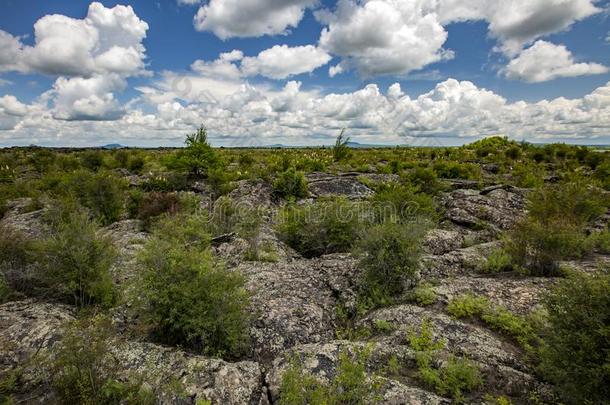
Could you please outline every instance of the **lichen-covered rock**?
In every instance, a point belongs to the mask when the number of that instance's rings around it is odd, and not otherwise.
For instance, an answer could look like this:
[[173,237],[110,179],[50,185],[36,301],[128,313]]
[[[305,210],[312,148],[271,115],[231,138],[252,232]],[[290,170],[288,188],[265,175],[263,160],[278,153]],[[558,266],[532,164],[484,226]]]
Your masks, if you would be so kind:
[[446,341],[446,347],[453,352],[464,355],[485,364],[492,365],[503,365],[525,372],[527,368],[519,358],[520,351],[513,345],[484,328],[460,321],[434,309],[424,308],[412,305],[400,305],[374,311],[361,320],[358,325],[374,329],[375,324],[380,321],[386,322],[395,327],[390,333],[379,337],[377,341],[391,346],[402,345],[406,343],[405,339],[408,331],[419,331],[424,320],[429,321],[437,339]]
[[[273,362],[273,366],[267,375],[266,381],[273,403],[281,399],[281,389],[283,375],[293,364],[293,359],[298,357],[303,372],[316,378],[322,383],[328,384],[336,375],[341,353],[347,353],[352,356],[369,348],[371,353],[366,363],[368,378],[376,378],[379,386],[378,399],[377,403],[384,404],[449,404],[450,401],[424,389],[381,376],[378,372],[382,370],[390,356],[396,354],[391,348],[378,345],[368,345],[362,342],[338,341],[333,341],[323,344],[310,344],[297,346],[281,355]],[[410,358],[414,365],[413,352],[409,352]]]
[[484,194],[477,190],[467,189],[459,189],[444,195],[442,199],[442,203],[445,210],[445,218],[461,226],[472,228],[490,227],[492,229],[500,231],[511,228],[518,219],[523,215],[525,208],[525,191],[518,189],[512,189],[496,188],[494,189],[487,189]]
[[38,351],[50,348],[61,336],[61,324],[74,319],[74,311],[68,306],[57,304],[43,303],[29,299],[20,301],[10,302],[0,305],[0,372],[5,371],[10,368],[23,363]]
[[[212,403],[235,404],[260,404],[263,397],[262,374],[258,363],[247,361],[232,363],[186,353],[180,350],[143,342],[126,342],[118,340],[109,344],[111,355],[118,360],[120,374],[141,376],[144,382],[160,395],[159,404],[174,404],[179,403],[194,404],[199,399],[209,399]],[[73,310],[65,305],[42,303],[31,300],[26,300],[0,305],[0,377],[9,370],[19,366],[23,368],[17,398],[28,403],[52,403],[53,392],[49,384],[50,376],[46,364],[50,360],[49,351],[62,338],[62,328],[65,323],[75,319]],[[170,388],[176,380],[184,388],[184,394]]]
[[23,198],[19,199],[13,200],[7,204],[7,210],[5,214],[0,220],[0,227],[6,227],[14,229],[20,232],[25,236],[32,239],[41,239],[45,234],[46,228],[42,220],[43,216],[46,212],[46,208],[31,210],[32,202],[31,198]]
[[123,284],[132,279],[135,275],[135,261],[138,254],[150,236],[150,235],[142,231],[142,223],[138,220],[124,220],[112,224],[100,230],[100,234],[110,237],[119,254],[118,258],[112,267],[111,271],[115,283],[119,284]]
[[361,199],[373,195],[374,191],[360,182],[355,174],[333,175],[319,173],[307,174],[308,188],[309,192],[313,197],[336,196],[343,196],[352,199]]
[[461,248],[465,239],[464,234],[454,230],[436,229],[432,229],[425,236],[423,244],[426,252],[433,255],[441,255]]
[[554,282],[554,280],[549,278],[517,277],[519,278],[497,277],[475,277],[460,276],[453,278],[442,279],[439,284],[433,288],[438,297],[439,302],[446,304],[453,298],[467,293],[484,296],[489,299],[492,303],[504,306],[511,311],[516,313],[525,314],[529,313],[539,305],[543,295]]
[[[159,392],[163,393],[163,387],[171,385],[172,381],[179,381],[185,392],[181,395],[184,402],[190,404],[195,404],[197,400],[209,400],[216,404],[259,404],[263,395],[262,384],[262,375],[259,365],[253,362],[247,361],[232,363],[217,359],[212,359],[186,353],[182,351],[149,343],[137,342],[127,342],[116,347],[113,351],[122,368],[126,371],[138,373],[144,377],[144,381]],[[177,394],[170,391],[161,396],[157,403],[166,404],[175,404],[178,400]]]
[[422,258],[422,271],[421,273],[423,278],[441,278],[473,273],[479,270],[489,255],[500,246],[498,241],[485,243],[458,249],[439,255],[424,255]]
[[330,255],[316,259],[302,259],[289,262],[268,263],[254,262],[245,262],[236,267],[247,278],[246,287],[252,294],[252,310],[256,319],[252,328],[253,348],[255,358],[267,362],[286,349],[298,344],[327,341],[334,337],[335,307],[339,299],[353,295],[353,281],[356,273],[354,260],[347,255]]

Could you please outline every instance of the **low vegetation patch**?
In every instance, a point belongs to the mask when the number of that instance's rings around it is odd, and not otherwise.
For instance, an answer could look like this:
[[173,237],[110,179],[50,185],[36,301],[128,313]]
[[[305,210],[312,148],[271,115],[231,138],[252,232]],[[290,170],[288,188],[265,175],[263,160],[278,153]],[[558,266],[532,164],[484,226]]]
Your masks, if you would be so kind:
[[352,354],[345,351],[340,353],[336,372],[329,382],[325,383],[304,371],[301,363],[298,358],[293,359],[290,368],[283,373],[279,403],[283,405],[340,405],[345,404],[362,405],[375,403],[379,401],[380,382],[376,376],[367,376],[366,365],[369,355],[368,350],[362,350]]
[[248,308],[249,296],[244,287],[244,279],[238,272],[226,270],[222,264],[213,258],[209,249],[210,238],[205,226],[207,218],[199,216],[177,216],[164,218],[154,227],[152,239],[146,246],[139,259],[144,271],[142,282],[142,288],[146,301],[144,309],[146,317],[152,327],[154,335],[162,342],[182,346],[207,355],[232,358],[241,356],[247,347],[249,318]]
[[543,376],[552,381],[561,392],[568,403],[579,404],[604,403],[610,396],[610,270],[607,268],[591,274],[572,272],[555,286],[546,297],[544,302],[548,317],[548,326],[543,329],[539,369]]

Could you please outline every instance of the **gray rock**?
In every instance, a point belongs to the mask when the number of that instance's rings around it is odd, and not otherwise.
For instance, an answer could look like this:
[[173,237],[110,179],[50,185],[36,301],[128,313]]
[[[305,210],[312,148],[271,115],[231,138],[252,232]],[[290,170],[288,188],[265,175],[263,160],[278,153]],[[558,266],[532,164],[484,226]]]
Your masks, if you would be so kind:
[[457,249],[440,255],[424,255],[422,258],[422,270],[421,274],[423,278],[436,278],[453,277],[458,275],[471,274],[479,271],[482,265],[490,254],[500,246],[499,241],[495,241],[476,245],[470,247]]
[[307,175],[308,187],[310,194],[314,197],[337,196],[343,196],[352,199],[360,199],[368,197],[374,194],[374,191],[358,181],[357,176],[353,174],[343,175],[332,175],[317,173]]
[[246,287],[252,294],[252,310],[256,317],[252,330],[254,357],[260,361],[268,362],[281,352],[297,344],[328,341],[334,337],[335,307],[339,300],[353,301],[355,295],[353,287],[356,274],[355,261],[347,255],[329,255],[321,258],[308,260],[304,259],[287,262],[270,263],[252,262],[245,262],[236,267],[247,279]]
[[524,192],[514,189],[509,191],[502,188],[488,190],[485,195],[476,190],[464,189],[460,189],[444,195],[441,200],[442,204],[445,209],[445,218],[461,226],[472,228],[488,227],[494,230],[503,230],[510,229],[519,218],[524,214],[525,208],[525,199]]

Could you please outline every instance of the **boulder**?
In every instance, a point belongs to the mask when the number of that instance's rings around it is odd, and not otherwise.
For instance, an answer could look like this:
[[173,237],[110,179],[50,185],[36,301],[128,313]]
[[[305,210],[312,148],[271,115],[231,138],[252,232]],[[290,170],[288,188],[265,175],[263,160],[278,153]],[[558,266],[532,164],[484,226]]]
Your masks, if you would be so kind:
[[360,182],[355,174],[337,175],[333,175],[317,173],[307,175],[308,187],[309,192],[314,198],[332,196],[343,196],[350,199],[362,199],[373,195],[374,191]]

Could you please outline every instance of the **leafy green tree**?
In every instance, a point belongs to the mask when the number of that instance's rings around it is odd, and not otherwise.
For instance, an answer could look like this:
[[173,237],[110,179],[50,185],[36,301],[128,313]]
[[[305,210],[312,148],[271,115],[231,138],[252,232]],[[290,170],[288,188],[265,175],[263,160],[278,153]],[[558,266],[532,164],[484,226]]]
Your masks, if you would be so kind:
[[167,159],[165,163],[168,168],[187,172],[195,177],[207,177],[209,171],[217,167],[220,163],[220,158],[208,142],[207,135],[207,131],[205,127],[201,126],[195,133],[187,135],[185,142],[186,147]]

